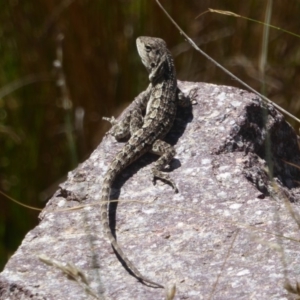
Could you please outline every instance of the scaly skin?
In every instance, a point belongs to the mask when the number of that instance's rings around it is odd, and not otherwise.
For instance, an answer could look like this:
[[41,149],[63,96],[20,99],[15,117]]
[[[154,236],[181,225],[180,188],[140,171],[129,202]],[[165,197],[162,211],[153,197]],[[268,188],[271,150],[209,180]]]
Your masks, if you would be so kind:
[[[177,87],[176,74],[173,59],[164,41],[160,38],[144,37],[139,37],[136,42],[138,51],[142,61],[149,73],[149,77],[150,83],[146,91],[142,92],[135,100],[134,108],[129,111],[122,121],[118,123],[114,118],[104,118],[112,123],[111,134],[118,139],[131,136],[128,141],[112,161],[104,177],[101,195],[101,217],[105,235],[109,240],[115,250],[133,273],[140,281],[162,288],[163,286],[143,276],[126,256],[118,244],[111,232],[108,216],[108,208],[111,186],[117,175],[135,160],[145,153],[150,151],[160,156],[152,168],[152,172],[153,178],[163,179],[172,185],[176,192],[178,191],[173,181],[168,174],[162,171],[175,155],[175,151],[173,147],[162,140],[173,124],[179,102],[177,95]],[[145,115],[143,118],[143,111]]]

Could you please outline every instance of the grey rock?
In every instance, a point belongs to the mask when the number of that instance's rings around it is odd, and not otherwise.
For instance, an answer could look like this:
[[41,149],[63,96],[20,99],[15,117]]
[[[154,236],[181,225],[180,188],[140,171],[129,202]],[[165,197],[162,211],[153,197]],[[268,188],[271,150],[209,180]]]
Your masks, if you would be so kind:
[[[177,154],[170,167],[171,175],[180,190],[176,195],[170,186],[158,181],[155,186],[151,184],[150,167],[156,157],[150,153],[144,156],[125,170],[113,186],[112,197],[120,202],[111,205],[111,226],[125,252],[143,274],[156,281],[168,286],[176,285],[176,299],[294,299],[283,287],[287,279],[294,285],[300,278],[299,228],[290,212],[299,213],[299,169],[293,165],[300,165],[300,156],[296,133],[279,112],[270,105],[266,105],[255,95],[236,88],[202,83],[178,82],[183,92],[197,91],[197,104],[191,109],[179,109],[173,128],[165,139],[176,147]],[[124,268],[103,236],[101,226],[98,200],[103,176],[111,160],[122,145],[108,135],[90,157],[76,169],[68,174],[68,178],[50,200],[40,216],[41,223],[28,233],[18,250],[10,259],[0,277],[0,299],[96,299],[56,267],[47,265],[38,259],[39,255],[46,255],[52,260],[74,265],[84,273],[91,289],[102,299],[164,299],[164,291],[141,284]],[[273,173],[275,180],[269,180]]]

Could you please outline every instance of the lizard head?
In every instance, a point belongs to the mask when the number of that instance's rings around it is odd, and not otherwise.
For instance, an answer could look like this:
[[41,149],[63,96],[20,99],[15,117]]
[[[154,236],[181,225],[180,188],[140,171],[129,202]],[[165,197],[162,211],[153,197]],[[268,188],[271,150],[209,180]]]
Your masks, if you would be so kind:
[[142,61],[146,68],[149,73],[149,78],[150,82],[153,82],[160,78],[166,71],[166,67],[167,57],[172,60],[170,53],[164,40],[159,38],[149,37],[141,36],[143,37],[138,37],[136,41],[137,49]]

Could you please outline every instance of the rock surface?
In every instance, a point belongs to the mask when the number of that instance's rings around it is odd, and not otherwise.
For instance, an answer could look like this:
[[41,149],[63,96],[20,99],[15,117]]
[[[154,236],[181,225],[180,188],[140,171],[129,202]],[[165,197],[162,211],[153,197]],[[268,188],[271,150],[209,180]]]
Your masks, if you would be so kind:
[[[300,265],[299,228],[288,209],[299,212],[299,169],[285,162],[300,165],[300,157],[296,133],[280,114],[270,105],[264,106],[256,95],[231,87],[201,83],[179,82],[180,88],[186,93],[197,88],[197,106],[179,111],[174,125],[166,140],[175,146],[177,154],[170,167],[171,175],[180,190],[176,195],[170,186],[158,181],[155,187],[151,182],[150,167],[156,156],[147,154],[125,170],[118,178],[112,190],[112,198],[120,200],[118,204],[110,205],[111,225],[124,251],[142,273],[155,281],[168,286],[176,285],[176,299],[294,299],[283,287],[287,278],[293,284],[300,279]],[[96,299],[76,282],[67,277],[60,269],[43,263],[38,259],[38,255],[47,255],[51,260],[73,264],[84,273],[91,289],[102,299],[164,299],[165,291],[146,286],[136,280],[122,265],[102,233],[98,201],[103,176],[110,162],[122,144],[116,142],[111,136],[106,136],[90,158],[69,174],[68,179],[50,200],[40,216],[41,223],[27,234],[22,244],[9,261],[0,276],[0,299]],[[80,209],[65,210],[76,206],[84,206]],[[275,179],[270,180],[273,172]]]

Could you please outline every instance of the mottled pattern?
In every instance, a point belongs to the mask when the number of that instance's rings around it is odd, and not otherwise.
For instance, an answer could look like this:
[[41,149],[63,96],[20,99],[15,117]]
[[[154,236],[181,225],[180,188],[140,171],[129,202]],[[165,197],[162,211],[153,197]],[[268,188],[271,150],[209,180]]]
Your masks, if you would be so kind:
[[176,76],[173,59],[163,40],[159,38],[145,37],[139,37],[136,42],[138,51],[142,61],[149,73],[149,77],[150,83],[146,91],[142,92],[134,101],[135,105],[119,123],[113,118],[104,118],[112,123],[113,126],[110,132],[117,140],[131,137],[128,141],[112,161],[103,181],[101,196],[102,203],[101,208],[101,215],[104,232],[114,248],[128,267],[140,281],[149,283],[158,287],[163,287],[162,285],[152,281],[143,276],[126,256],[118,245],[114,237],[111,232],[108,219],[108,206],[111,186],[117,174],[143,154],[150,151],[160,156],[154,165],[152,169],[153,180],[157,178],[165,181],[172,185],[175,191],[178,191],[174,182],[170,177],[168,173],[162,171],[175,155],[175,151],[173,147],[162,140],[171,127],[173,123],[176,113],[177,105],[185,106],[190,104],[189,99],[178,95],[179,91],[177,87]]

